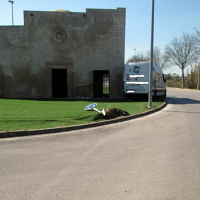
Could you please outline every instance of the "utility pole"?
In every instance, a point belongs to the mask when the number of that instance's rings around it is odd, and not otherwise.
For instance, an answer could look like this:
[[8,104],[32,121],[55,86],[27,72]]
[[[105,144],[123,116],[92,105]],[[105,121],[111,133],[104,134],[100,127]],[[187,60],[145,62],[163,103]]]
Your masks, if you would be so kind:
[[152,11],[151,26],[151,46],[150,44],[151,48],[150,46],[151,51],[151,55],[149,69],[149,89],[148,104],[148,108],[152,108],[152,84],[153,68],[153,50],[154,34],[154,0],[152,0]]

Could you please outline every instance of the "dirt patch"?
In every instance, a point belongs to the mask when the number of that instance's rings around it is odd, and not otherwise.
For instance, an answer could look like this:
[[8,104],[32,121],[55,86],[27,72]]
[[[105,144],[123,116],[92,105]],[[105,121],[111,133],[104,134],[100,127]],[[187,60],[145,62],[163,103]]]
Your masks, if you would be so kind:
[[92,97],[93,88],[93,84],[88,84],[90,85],[80,86],[76,87],[74,91],[74,97]]

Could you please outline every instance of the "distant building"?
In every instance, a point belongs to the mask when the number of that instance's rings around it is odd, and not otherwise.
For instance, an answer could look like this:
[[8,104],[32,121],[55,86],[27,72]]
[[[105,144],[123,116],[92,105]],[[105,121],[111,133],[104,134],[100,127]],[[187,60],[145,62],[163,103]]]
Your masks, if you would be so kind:
[[[178,74],[174,73],[173,74],[169,73],[166,75],[173,77],[182,77],[182,74]],[[187,77],[188,75],[189,74],[184,74],[184,77]]]
[[[0,26],[0,96],[4,98],[35,98],[39,97],[46,98],[77,98],[81,97],[98,98],[118,98],[122,96],[125,40],[125,8],[118,8],[116,9],[86,9],[85,13],[71,12],[64,10],[58,10],[53,12],[33,11],[24,11],[24,26]],[[105,87],[109,88],[105,93]]]
[[178,77],[179,76],[175,73],[174,73],[170,76],[174,77]]

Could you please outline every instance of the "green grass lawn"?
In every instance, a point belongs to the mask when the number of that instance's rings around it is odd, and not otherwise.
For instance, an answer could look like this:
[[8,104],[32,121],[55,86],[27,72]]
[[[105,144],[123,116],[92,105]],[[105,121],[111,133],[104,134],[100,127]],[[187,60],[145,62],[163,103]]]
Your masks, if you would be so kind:
[[103,87],[103,94],[109,94],[109,87]]
[[[80,100],[72,100],[74,101],[66,100],[47,100],[43,99],[35,100],[8,99],[7,99],[0,99],[0,131],[25,130],[35,129],[50,128],[90,123],[91,122],[105,120],[105,118],[100,114],[94,111],[85,111],[84,108],[88,105],[92,103],[97,103],[97,109],[102,110],[103,108],[106,110],[110,108],[118,108],[126,111],[131,114],[141,113],[148,110],[148,102],[125,102],[114,100]],[[163,103],[164,99],[159,99],[155,102],[153,102],[153,107],[156,107]]]

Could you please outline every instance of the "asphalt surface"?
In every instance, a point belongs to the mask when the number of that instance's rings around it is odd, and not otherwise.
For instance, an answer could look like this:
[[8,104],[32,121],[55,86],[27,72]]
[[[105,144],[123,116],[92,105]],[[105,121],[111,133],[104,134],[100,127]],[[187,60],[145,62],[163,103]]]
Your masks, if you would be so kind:
[[167,97],[168,105],[162,110],[156,113],[136,119],[103,126],[102,127],[52,134],[24,137],[0,139],[0,199],[6,200],[49,199],[79,199],[126,200],[138,199],[151,200],[171,199],[169,200],[182,199],[195,200],[200,199],[200,124],[199,120],[200,114],[200,92],[189,91],[185,90],[168,90]]

